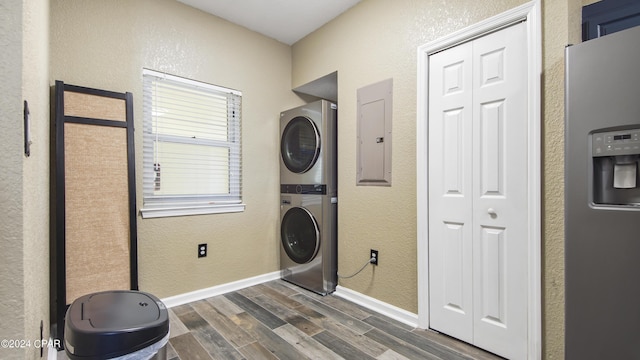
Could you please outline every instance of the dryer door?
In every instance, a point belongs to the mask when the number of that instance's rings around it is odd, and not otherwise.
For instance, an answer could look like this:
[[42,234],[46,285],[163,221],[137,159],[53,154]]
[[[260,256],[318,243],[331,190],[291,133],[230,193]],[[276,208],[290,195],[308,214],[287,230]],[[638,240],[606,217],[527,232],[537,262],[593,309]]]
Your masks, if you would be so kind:
[[320,246],[320,231],[316,220],[313,216],[307,209],[300,207],[293,207],[286,212],[282,219],[281,228],[281,239],[283,247],[289,258],[297,263],[302,264],[310,262],[316,255]]
[[292,172],[301,174],[306,172],[313,167],[320,153],[321,145],[321,141],[320,134],[316,125],[311,119],[302,116],[298,116],[290,120],[283,131],[281,138],[281,156],[286,167]]

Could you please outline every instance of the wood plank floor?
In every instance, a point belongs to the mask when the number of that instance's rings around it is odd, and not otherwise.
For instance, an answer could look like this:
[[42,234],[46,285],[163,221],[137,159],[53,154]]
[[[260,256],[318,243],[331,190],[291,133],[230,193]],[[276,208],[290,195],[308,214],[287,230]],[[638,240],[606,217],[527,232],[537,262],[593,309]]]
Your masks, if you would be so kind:
[[494,355],[435,332],[413,328],[333,295],[323,297],[280,280],[276,280],[227,294],[176,307],[170,309],[171,325],[171,335],[168,346],[168,359],[176,360],[209,359],[439,359],[447,360],[468,359],[490,360],[502,359]]
[[[321,296],[280,280],[276,280],[248,288],[169,309],[170,321],[170,337],[167,347],[167,359],[173,360],[230,359],[349,359],[376,359],[385,360],[408,359],[425,359],[460,360],[465,359],[496,360],[501,358],[451,338],[429,330],[416,329],[333,295]],[[58,359],[68,359],[62,350],[58,355]]]

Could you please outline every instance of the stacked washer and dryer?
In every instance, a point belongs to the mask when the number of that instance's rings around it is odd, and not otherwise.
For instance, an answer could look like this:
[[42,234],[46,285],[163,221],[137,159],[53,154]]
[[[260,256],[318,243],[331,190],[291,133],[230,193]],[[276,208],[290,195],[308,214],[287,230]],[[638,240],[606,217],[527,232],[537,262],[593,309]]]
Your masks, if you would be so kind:
[[282,112],[280,127],[280,181],[281,185],[280,262],[282,279],[318,294],[325,295],[335,291],[337,283],[337,141],[336,137],[337,117],[336,105],[326,100],[322,100]]

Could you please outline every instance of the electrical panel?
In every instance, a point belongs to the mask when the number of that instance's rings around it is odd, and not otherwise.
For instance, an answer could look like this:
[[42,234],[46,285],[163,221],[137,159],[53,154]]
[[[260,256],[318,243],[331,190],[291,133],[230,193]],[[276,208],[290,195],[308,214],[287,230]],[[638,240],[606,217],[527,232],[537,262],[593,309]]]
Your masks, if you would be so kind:
[[391,182],[392,111],[392,96],[393,84],[392,79],[388,79],[362,88],[357,90],[357,185],[367,185],[390,186]]

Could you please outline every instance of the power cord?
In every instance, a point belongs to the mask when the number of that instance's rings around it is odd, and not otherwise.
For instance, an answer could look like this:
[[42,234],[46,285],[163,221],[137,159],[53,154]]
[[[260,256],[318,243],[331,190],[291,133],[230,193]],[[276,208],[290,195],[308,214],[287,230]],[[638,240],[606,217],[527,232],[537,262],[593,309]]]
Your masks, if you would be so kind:
[[351,275],[347,276],[343,276],[339,274],[337,274],[338,278],[342,278],[346,279],[347,278],[351,278],[357,275],[362,271],[364,270],[367,265],[373,262],[375,262],[376,259],[373,257],[371,257],[358,271]]

